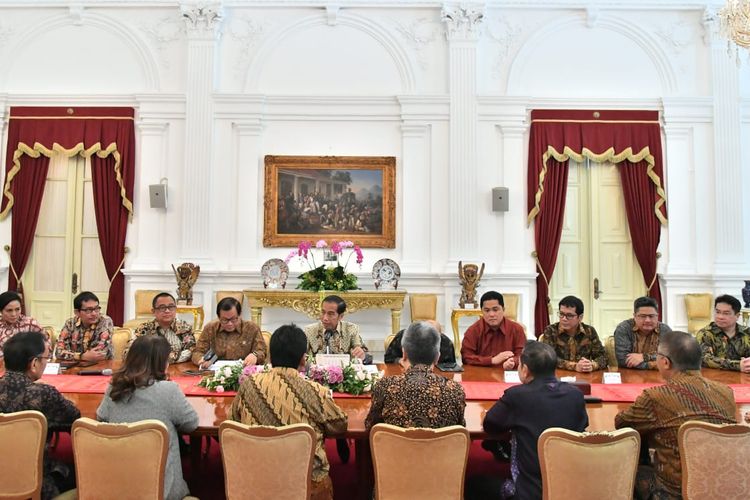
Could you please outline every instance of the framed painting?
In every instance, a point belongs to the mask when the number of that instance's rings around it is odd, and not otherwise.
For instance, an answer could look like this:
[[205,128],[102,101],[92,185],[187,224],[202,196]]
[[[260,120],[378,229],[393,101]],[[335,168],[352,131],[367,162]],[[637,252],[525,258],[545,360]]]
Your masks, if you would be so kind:
[[395,157],[274,156],[268,155],[265,160],[264,233],[263,244],[267,247],[297,246],[301,240],[350,240],[363,247],[395,248]]

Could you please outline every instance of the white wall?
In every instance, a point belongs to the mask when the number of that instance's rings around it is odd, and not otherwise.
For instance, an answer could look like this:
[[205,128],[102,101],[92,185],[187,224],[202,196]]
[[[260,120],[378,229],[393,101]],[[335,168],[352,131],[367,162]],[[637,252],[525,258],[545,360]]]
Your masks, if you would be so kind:
[[[259,287],[259,269],[267,258],[286,256],[288,249],[263,248],[263,158],[266,154],[395,156],[397,160],[396,249],[367,249],[359,280],[371,288],[370,268],[377,259],[388,256],[401,264],[403,289],[440,294],[440,316],[445,324],[460,292],[455,270],[458,259],[482,261],[488,266],[481,287],[522,294],[520,319],[532,329],[535,281],[533,230],[525,225],[526,172],[529,110],[538,108],[651,109],[662,111],[669,224],[663,231],[659,268],[663,278],[666,317],[673,327],[686,327],[682,294],[700,291],[739,293],[743,278],[750,278],[750,196],[750,122],[750,71],[746,61],[740,69],[724,55],[724,41],[715,35],[701,6],[674,0],[595,3],[586,10],[572,0],[470,3],[485,15],[482,23],[443,23],[439,2],[347,2],[224,2],[221,21],[184,23],[180,10],[195,11],[195,6],[173,2],[25,2],[0,0],[0,103],[3,159],[9,107],[23,105],[123,105],[137,108],[135,215],[128,234],[127,297],[139,288],[175,288],[170,265],[187,259],[203,266],[195,297],[212,312],[214,291]],[[355,316],[376,348],[388,331],[388,315],[370,312]],[[166,177],[169,183],[169,209],[161,210],[148,207],[148,186]],[[510,188],[510,212],[492,213],[490,189],[496,185]],[[306,320],[277,310],[264,315],[264,330],[289,319]],[[10,221],[0,222],[0,246],[10,243]],[[7,255],[0,262],[7,280]]]

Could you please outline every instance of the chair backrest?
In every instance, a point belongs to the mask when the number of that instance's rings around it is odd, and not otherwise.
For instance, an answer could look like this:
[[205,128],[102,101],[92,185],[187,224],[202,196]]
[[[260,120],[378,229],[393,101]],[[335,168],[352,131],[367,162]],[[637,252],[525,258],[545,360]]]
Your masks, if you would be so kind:
[[411,322],[427,320],[436,320],[437,306],[437,295],[428,293],[409,293],[410,314]]
[[136,318],[146,318],[150,319],[154,316],[151,311],[153,298],[158,294],[162,292],[162,290],[135,290],[135,312]]
[[215,294],[216,304],[222,300],[222,299],[227,297],[231,297],[235,299],[242,305],[244,300],[244,293],[241,291],[230,291],[225,290],[221,291],[216,291]]
[[542,433],[537,443],[543,486],[543,499],[548,500],[567,498],[602,498],[627,500],[632,499],[640,448],[640,438],[638,432],[629,428],[609,432],[593,433],[580,433],[561,428],[549,428]]
[[733,424],[721,425],[698,421],[690,421],[681,425],[678,434],[678,443],[682,474],[682,492],[684,500],[718,500],[747,499],[750,491],[750,426]]
[[49,338],[49,339],[51,343],[52,347],[54,347],[57,341],[58,334],[57,333],[54,327],[50,326],[43,326],[42,329]]
[[611,335],[606,338],[604,347],[607,357],[609,367],[613,368],[618,366],[615,348],[615,339],[613,335]]
[[[169,443],[169,436],[167,428],[162,422],[153,419],[127,424],[117,424],[103,423],[87,418],[81,418],[74,422],[71,432],[76,473],[78,500],[109,498],[126,498],[130,499],[149,498],[162,500],[164,496],[164,476]],[[120,472],[125,466],[128,473]]]
[[371,430],[369,438],[371,447],[375,481],[375,498],[392,500],[422,498],[428,498],[432,500],[463,498],[465,469],[467,464],[470,439],[468,431],[463,426],[453,426],[437,429],[415,428],[406,429],[387,424],[376,424]]
[[28,410],[14,413],[0,414],[0,441],[3,451],[0,455],[0,499],[26,499],[31,498],[36,500],[40,498],[43,478],[43,456],[47,431],[47,422],[45,417],[41,412]]
[[270,344],[271,336],[272,336],[271,332],[265,331],[261,331],[261,334],[265,342],[267,350],[267,352],[270,352]]
[[520,298],[520,294],[512,293],[503,293],[504,305],[504,316],[507,317],[513,321],[518,321],[518,313]]
[[120,327],[115,327],[112,338],[113,354],[113,360],[123,360],[123,354],[133,334],[130,328]]
[[305,424],[295,424],[281,427],[251,426],[232,421],[225,421],[220,424],[219,433],[225,479],[225,492],[228,500],[248,498],[250,492],[255,500],[305,500],[309,498],[311,490],[311,475],[317,438],[312,426]]
[[687,329],[689,333],[694,334],[703,327],[712,321],[713,301],[713,297],[711,293],[689,293],[684,296],[688,325]]

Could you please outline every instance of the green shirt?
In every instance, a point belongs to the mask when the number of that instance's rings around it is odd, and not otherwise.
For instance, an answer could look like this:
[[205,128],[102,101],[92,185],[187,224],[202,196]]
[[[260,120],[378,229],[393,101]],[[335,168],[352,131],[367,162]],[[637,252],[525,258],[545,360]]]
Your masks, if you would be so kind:
[[705,327],[698,331],[696,336],[702,350],[702,362],[704,367],[740,371],[740,362],[742,358],[750,357],[750,328],[737,323],[735,335],[730,338],[715,322],[711,322]]

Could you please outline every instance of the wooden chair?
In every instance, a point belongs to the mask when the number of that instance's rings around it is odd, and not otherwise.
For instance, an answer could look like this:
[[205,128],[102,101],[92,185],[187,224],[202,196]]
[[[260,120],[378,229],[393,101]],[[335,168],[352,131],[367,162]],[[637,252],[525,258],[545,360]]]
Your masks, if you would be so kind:
[[750,487],[750,426],[733,424],[720,425],[697,421],[690,421],[681,425],[678,434],[678,443],[682,473],[682,492],[684,500],[738,500],[748,498]]
[[437,294],[421,293],[409,293],[409,301],[411,322],[436,319],[437,305]]
[[713,314],[713,296],[709,293],[689,293],[684,296],[688,324],[687,328],[688,332],[694,335],[699,330],[712,321]]
[[133,337],[133,333],[130,328],[120,327],[115,327],[112,335],[113,359],[119,361],[123,360],[123,354],[129,343]]
[[216,304],[222,300],[222,299],[227,297],[231,297],[235,299],[242,305],[244,300],[244,293],[241,291],[230,291],[225,290],[221,291],[216,291],[215,296]]
[[266,346],[267,352],[270,352],[270,344],[271,336],[272,336],[271,332],[265,331],[261,331],[261,334],[265,342]]
[[157,294],[162,292],[162,290],[136,290],[134,294],[135,298],[135,317],[123,323],[123,327],[134,329],[141,324],[152,319],[153,319],[153,313],[151,312],[153,299]]
[[504,304],[504,316],[514,321],[518,322],[518,313],[520,298],[520,294],[510,293],[503,293]]
[[45,417],[41,412],[29,410],[6,414],[0,413],[0,442],[4,451],[0,454],[0,499],[40,499],[43,479],[43,457],[47,432],[47,422]]
[[224,471],[226,496],[228,500],[251,498],[258,500],[303,500],[309,498],[311,491],[311,476],[317,439],[315,432],[311,426],[306,424],[297,424],[280,427],[250,426],[232,421],[225,421],[220,424],[219,433]]
[[609,432],[593,433],[580,433],[561,428],[549,428],[542,433],[537,443],[543,486],[543,500],[555,500],[569,498],[600,498],[628,500],[632,499],[640,448],[640,438],[638,432],[629,428]]
[[375,499],[398,500],[402,499],[427,498],[434,500],[463,498],[464,480],[470,442],[469,434],[465,427],[453,426],[437,429],[410,428],[406,429],[387,424],[376,424],[371,430],[369,437],[373,462],[375,485]]
[[612,334],[605,339],[604,345],[608,362],[608,366],[612,368],[618,367],[615,346],[615,338]]
[[[134,499],[146,498],[164,500],[164,478],[169,442],[168,428],[161,422],[153,419],[127,424],[101,423],[88,418],[80,418],[73,424],[71,432],[77,483],[77,498],[81,500],[109,498]],[[126,470],[128,472],[114,473]]]

